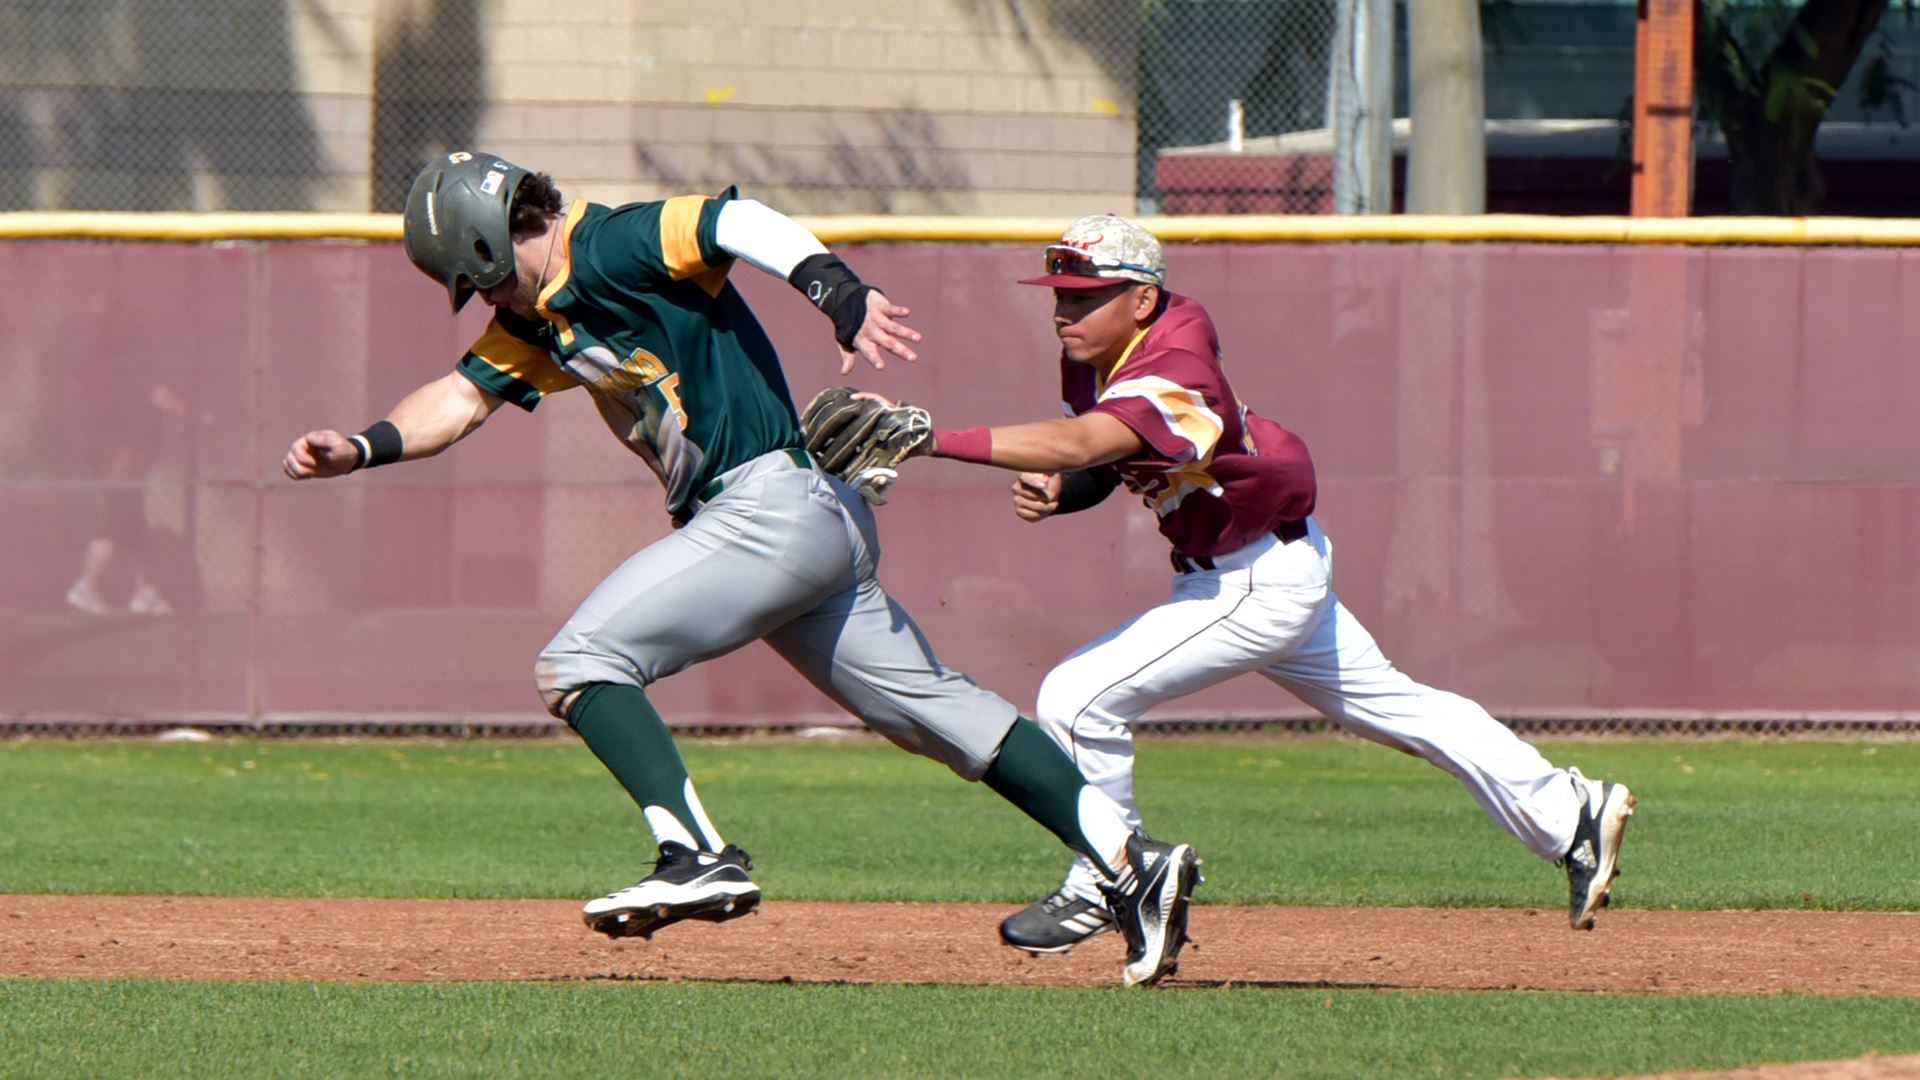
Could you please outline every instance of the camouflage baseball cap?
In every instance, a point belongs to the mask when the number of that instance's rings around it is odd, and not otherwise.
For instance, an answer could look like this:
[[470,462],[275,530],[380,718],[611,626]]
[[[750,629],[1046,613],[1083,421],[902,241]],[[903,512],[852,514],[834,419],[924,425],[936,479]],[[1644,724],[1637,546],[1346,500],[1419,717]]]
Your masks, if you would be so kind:
[[1046,274],[1019,281],[1023,284],[1070,289],[1102,288],[1123,280],[1163,287],[1166,273],[1163,251],[1159,240],[1141,226],[1111,213],[1084,216],[1071,223],[1059,241],[1046,247]]

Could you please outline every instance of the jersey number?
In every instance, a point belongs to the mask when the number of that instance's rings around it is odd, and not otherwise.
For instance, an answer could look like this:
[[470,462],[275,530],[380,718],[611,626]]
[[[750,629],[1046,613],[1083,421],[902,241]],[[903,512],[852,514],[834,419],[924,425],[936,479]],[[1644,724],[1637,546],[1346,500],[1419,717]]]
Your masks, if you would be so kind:
[[680,381],[680,373],[672,373],[651,385],[661,393],[675,417],[681,431],[687,428],[687,419],[677,392]]
[[680,430],[686,430],[687,419],[678,394],[681,374],[668,372],[664,364],[654,355],[643,349],[636,349],[622,367],[638,376],[641,386],[657,391],[673,414]]

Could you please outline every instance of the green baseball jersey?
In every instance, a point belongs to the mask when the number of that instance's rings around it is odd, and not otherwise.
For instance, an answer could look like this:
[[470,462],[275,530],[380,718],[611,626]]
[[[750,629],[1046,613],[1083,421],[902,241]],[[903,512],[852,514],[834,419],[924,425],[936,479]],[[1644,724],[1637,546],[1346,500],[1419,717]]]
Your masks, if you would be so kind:
[[459,363],[458,370],[484,390],[530,411],[548,394],[583,384],[611,429],[654,470],[665,486],[667,509],[676,514],[715,477],[768,451],[804,447],[804,438],[774,346],[726,275],[735,261],[715,241],[715,224],[720,208],[738,194],[732,187],[716,198],[690,196],[612,207],[576,200],[559,225],[558,266],[539,296],[540,322],[527,321],[502,308]]

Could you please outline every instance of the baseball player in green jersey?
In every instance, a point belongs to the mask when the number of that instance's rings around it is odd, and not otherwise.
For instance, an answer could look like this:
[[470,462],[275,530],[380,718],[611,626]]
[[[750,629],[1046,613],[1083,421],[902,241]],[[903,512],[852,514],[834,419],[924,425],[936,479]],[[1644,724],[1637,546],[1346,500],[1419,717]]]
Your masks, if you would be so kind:
[[327,478],[438,453],[470,434],[507,402],[529,411],[548,395],[584,385],[611,430],[660,477],[677,530],[632,556],[590,594],[538,657],[535,680],[550,712],[568,722],[638,804],[659,848],[654,873],[583,908],[586,925],[610,936],[645,936],[685,918],[719,922],[750,912],[761,899],[746,852],[725,841],[705,811],[647,687],[690,665],[763,639],[809,682],[889,740],[989,786],[1099,867],[1128,947],[1123,984],[1153,984],[1175,965],[1199,862],[1189,846],[1155,841],[1127,826],[1124,809],[1085,779],[1062,750],[1011,704],[942,664],[913,622],[879,585],[876,525],[863,497],[811,461],[777,354],[728,275],[738,260],[785,278],[832,320],[845,374],[861,359],[881,368],[889,355],[910,360],[919,334],[899,321],[910,313],[861,280],[799,223],[734,191],[622,205],[566,204],[551,179],[485,153],[454,152],[425,166],[412,184],[404,215],[405,250],[418,268],[446,285],[455,311],[477,293],[496,314],[453,371],[409,393],[380,421],[356,435],[317,429],[295,440],[282,465],[290,479]]

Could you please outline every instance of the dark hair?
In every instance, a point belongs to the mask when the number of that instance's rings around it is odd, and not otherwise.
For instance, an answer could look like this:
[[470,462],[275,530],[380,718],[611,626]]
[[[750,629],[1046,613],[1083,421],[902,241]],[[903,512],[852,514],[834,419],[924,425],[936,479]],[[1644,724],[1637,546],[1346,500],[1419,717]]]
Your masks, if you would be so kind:
[[525,177],[516,190],[509,209],[509,234],[516,238],[544,231],[546,221],[561,215],[564,205],[562,194],[550,175],[543,173],[532,173]]

